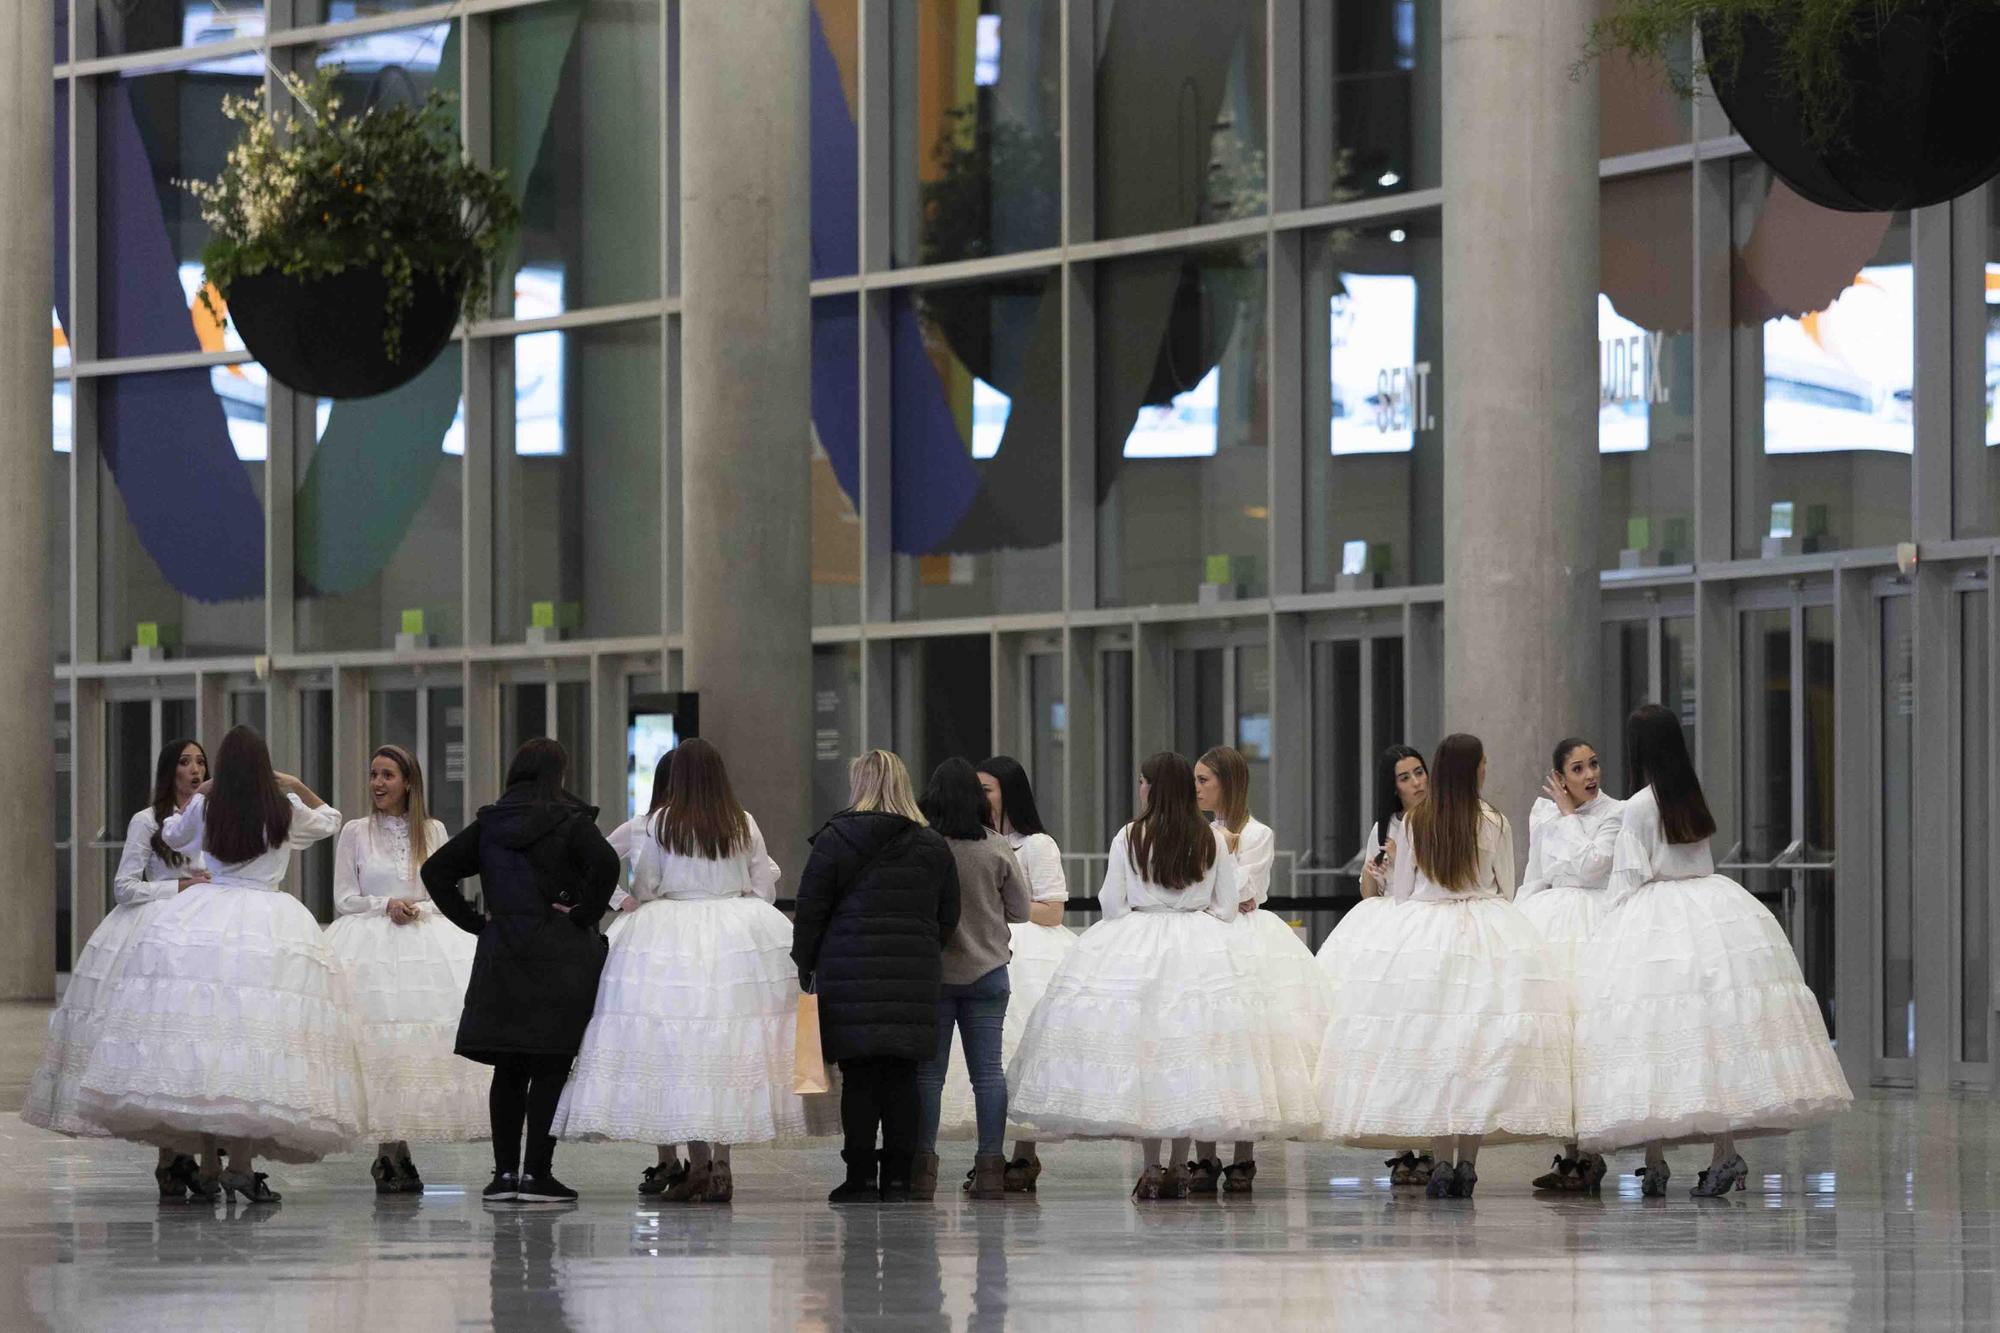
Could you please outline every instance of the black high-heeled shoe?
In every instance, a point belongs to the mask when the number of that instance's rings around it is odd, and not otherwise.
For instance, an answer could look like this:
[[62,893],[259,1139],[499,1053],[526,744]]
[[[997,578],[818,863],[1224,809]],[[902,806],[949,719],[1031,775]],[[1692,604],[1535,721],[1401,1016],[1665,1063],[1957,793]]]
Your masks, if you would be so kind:
[[1723,1196],[1732,1189],[1740,1191],[1746,1189],[1747,1165],[1739,1155],[1732,1154],[1721,1162],[1699,1172],[1698,1183],[1689,1191],[1692,1198],[1711,1198]]
[[1436,1162],[1426,1185],[1426,1197],[1433,1200],[1452,1197],[1454,1185],[1454,1172],[1452,1164],[1447,1162]]
[[1418,1160],[1413,1151],[1405,1150],[1401,1155],[1387,1160],[1383,1163],[1390,1171],[1389,1182],[1392,1187],[1404,1187],[1413,1184],[1412,1175]]
[[191,1184],[198,1175],[198,1166],[193,1158],[181,1154],[173,1156],[168,1163],[156,1166],[154,1173],[162,1201],[180,1201],[188,1195]]
[[232,1203],[240,1193],[245,1202],[259,1204],[280,1202],[282,1197],[279,1193],[269,1188],[266,1174],[261,1172],[249,1173],[233,1170],[223,1172],[220,1178],[220,1186]]
[[1657,1169],[1649,1165],[1636,1170],[1633,1174],[1640,1178],[1642,1197],[1664,1197],[1667,1184],[1671,1177],[1671,1171],[1663,1162]]
[[1580,1189],[1579,1160],[1557,1154],[1552,1161],[1552,1169],[1534,1180],[1531,1187],[1535,1192],[1550,1193],[1575,1192]]
[[397,1184],[401,1193],[422,1194],[425,1188],[424,1183],[411,1158],[406,1155],[399,1158],[395,1163]]

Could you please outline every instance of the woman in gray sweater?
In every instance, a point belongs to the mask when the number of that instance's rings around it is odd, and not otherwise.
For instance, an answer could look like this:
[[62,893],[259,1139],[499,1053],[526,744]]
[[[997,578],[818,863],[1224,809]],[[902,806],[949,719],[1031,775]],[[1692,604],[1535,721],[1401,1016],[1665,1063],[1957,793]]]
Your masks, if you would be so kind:
[[937,767],[919,806],[933,829],[945,837],[954,856],[960,887],[959,925],[942,952],[942,981],[935,1052],[919,1066],[920,1122],[911,1189],[914,1201],[934,1198],[938,1167],[936,1148],[941,1103],[954,1028],[959,1032],[977,1114],[978,1148],[966,1187],[973,1198],[1003,1198],[1005,1162],[1003,1147],[1008,1102],[1001,1038],[1009,995],[1010,923],[1028,921],[1032,902],[1028,880],[1006,838],[985,824],[988,805],[973,765],[956,757]]

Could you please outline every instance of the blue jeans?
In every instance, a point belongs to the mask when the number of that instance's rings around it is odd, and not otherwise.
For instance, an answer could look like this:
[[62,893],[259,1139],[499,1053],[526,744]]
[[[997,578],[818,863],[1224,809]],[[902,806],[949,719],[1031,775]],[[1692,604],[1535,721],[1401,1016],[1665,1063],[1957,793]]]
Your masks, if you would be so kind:
[[978,1129],[978,1154],[998,1156],[1003,1153],[1008,1094],[1002,1057],[1002,1032],[1010,990],[1007,967],[1003,964],[968,985],[943,985],[938,1007],[937,1044],[933,1056],[920,1064],[917,1077],[920,1099],[918,1153],[935,1153],[942,1097],[954,1027],[961,1033],[966,1069],[973,1087]]

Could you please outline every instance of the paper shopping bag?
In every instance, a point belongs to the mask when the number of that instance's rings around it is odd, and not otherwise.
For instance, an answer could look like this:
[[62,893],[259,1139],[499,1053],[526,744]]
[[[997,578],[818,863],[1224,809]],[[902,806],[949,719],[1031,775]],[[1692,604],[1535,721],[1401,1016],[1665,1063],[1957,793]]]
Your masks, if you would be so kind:
[[827,1093],[830,1087],[827,1070],[822,1054],[817,995],[805,992],[798,997],[796,1022],[794,1092],[801,1096]]

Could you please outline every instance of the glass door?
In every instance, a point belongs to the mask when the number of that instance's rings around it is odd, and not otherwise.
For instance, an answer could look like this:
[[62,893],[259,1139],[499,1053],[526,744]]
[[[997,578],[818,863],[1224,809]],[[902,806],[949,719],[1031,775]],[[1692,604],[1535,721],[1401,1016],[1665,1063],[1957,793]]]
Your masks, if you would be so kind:
[[[1831,1031],[1837,1037],[1833,1007],[1835,969],[1834,738],[1835,629],[1833,607],[1788,591],[1747,596],[1740,610],[1739,752],[1739,804],[1736,843],[1718,858],[1718,870],[1737,879],[1771,911],[1784,928]],[[1692,634],[1684,630],[1674,636],[1674,647],[1656,655],[1663,684],[1672,665],[1691,659]],[[1692,690],[1685,690],[1669,706],[1692,713]]]
[[1650,602],[1607,607],[1601,634],[1601,669],[1608,687],[1604,695],[1605,710],[1592,743],[1602,760],[1604,790],[1621,798],[1631,793],[1624,742],[1625,720],[1642,703],[1658,702],[1675,711],[1692,744],[1696,719],[1693,615],[1683,606],[1664,607]]
[[1406,644],[1399,624],[1377,628],[1362,621],[1326,627],[1311,643],[1310,666],[1311,783],[1310,842],[1296,875],[1297,896],[1327,899],[1327,908],[1307,914],[1310,937],[1315,946],[1332,930],[1340,915],[1358,902],[1364,846],[1374,818],[1374,774],[1379,753],[1390,744],[1408,744],[1428,755],[1437,737],[1410,737],[1406,689]]
[[1957,941],[1952,980],[1954,1083],[1992,1086],[1993,1007],[1991,878],[1993,837],[1993,680],[1991,595],[1983,572],[1961,575],[1954,588],[1953,720],[1954,836],[1955,883],[1950,897],[1953,934]]
[[568,755],[569,789],[582,799],[615,812],[625,802],[624,792],[600,793],[594,792],[591,693],[587,663],[581,662],[510,671],[500,685],[501,731],[498,755],[500,770],[491,776],[494,792],[504,785],[505,769],[521,743],[544,736],[559,741]]

